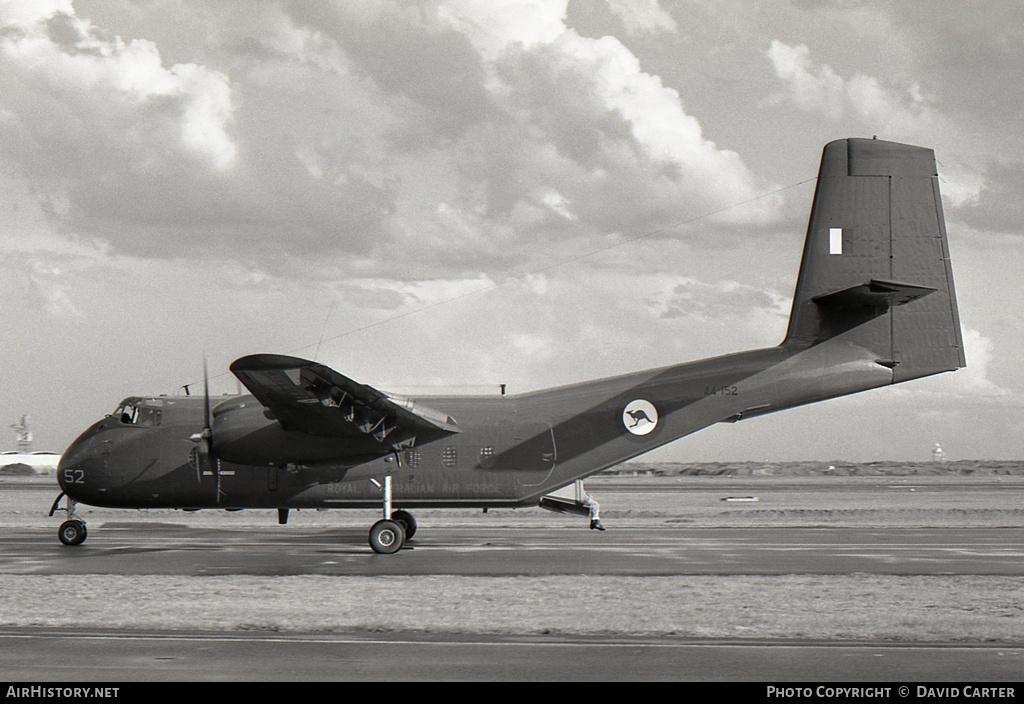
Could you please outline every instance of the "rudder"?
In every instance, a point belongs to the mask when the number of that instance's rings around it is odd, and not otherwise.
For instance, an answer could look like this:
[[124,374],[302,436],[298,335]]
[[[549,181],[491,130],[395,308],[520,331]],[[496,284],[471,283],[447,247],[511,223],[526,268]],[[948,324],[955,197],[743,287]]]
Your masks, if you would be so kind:
[[873,351],[879,364],[893,369],[893,383],[966,366],[933,150],[919,147],[870,139],[847,139],[830,142],[824,148],[785,345],[812,346],[837,337]]

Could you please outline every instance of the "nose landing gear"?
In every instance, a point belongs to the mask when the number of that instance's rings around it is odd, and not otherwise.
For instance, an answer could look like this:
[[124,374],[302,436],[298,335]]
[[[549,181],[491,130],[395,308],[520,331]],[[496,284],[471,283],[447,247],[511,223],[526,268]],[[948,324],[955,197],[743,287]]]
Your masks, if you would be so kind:
[[[75,508],[78,502],[68,496],[66,506],[67,520],[61,524],[58,530],[58,537],[62,544],[69,546],[75,546],[79,545],[85,541],[87,536],[86,522],[75,517]],[[60,499],[66,495],[62,492],[56,499],[51,507],[49,514],[51,517],[57,511]]]
[[69,546],[75,546],[84,542],[87,536],[87,530],[86,525],[83,521],[75,519],[66,521],[62,523],[58,531],[58,537],[63,544]]

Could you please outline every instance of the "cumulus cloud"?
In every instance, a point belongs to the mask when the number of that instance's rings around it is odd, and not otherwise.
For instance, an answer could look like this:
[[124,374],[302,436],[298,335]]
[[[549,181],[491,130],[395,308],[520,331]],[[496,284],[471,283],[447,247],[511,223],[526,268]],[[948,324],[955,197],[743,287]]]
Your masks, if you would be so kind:
[[852,115],[888,134],[920,135],[937,128],[941,119],[933,110],[920,85],[916,83],[900,86],[885,84],[877,77],[860,74],[844,79],[826,64],[816,64],[811,59],[807,45],[791,46],[774,39],[767,52],[777,76],[786,83],[792,100],[804,110],[819,110],[835,120]]
[[[446,5],[440,16],[461,32],[480,50],[490,77],[488,85],[492,98],[505,112],[541,132],[534,138],[536,150],[542,153],[540,178],[573,180],[580,187],[600,190],[601,182],[611,179],[618,187],[630,178],[643,179],[651,201],[671,195],[703,196],[705,204],[734,202],[753,193],[754,179],[737,154],[720,148],[704,136],[698,120],[685,112],[679,92],[664,85],[660,78],[643,71],[636,56],[614,37],[586,38],[565,25],[566,1],[504,0],[500,3],[461,1]],[[652,13],[657,4],[644,7]]]
[[[541,249],[557,259],[612,234],[650,230],[747,199],[758,191],[757,180],[737,154],[710,141],[678,92],[644,69],[635,55],[616,38],[583,38],[566,24],[567,0],[441,0],[435,3],[286,3],[248,8],[231,4],[196,5],[194,21],[208,30],[175,46],[175,55],[196,59],[168,66],[161,53],[160,36],[122,39],[57,1],[25,10],[21,3],[5,3],[1,44],[0,119],[12,137],[0,144],[0,155],[67,207],[53,214],[63,230],[109,242],[116,251],[152,257],[221,256],[288,273],[305,267],[309,276],[379,276],[422,278],[428,263],[431,276],[460,278],[485,272],[499,276],[514,262],[528,263]],[[613,2],[613,10],[635,31],[670,30],[670,18],[654,1],[633,6]],[[733,220],[764,216],[773,206],[765,200],[760,210],[731,210]]]
[[568,0],[447,0],[439,5],[438,16],[441,21],[448,24],[467,37],[486,59],[494,61],[511,46],[517,45],[527,50],[551,43],[567,31],[564,21],[566,15]]
[[676,22],[670,14],[660,7],[659,0],[606,0],[608,7],[622,22],[627,32],[631,35],[662,31],[673,32],[677,30]]
[[78,288],[83,280],[95,276],[106,256],[102,249],[83,243],[67,244],[53,237],[40,236],[30,231],[14,230],[0,242],[0,253],[3,259],[2,270],[5,286],[2,297],[14,307],[23,307],[29,314],[64,322],[75,322],[86,319],[78,297]]
[[810,60],[810,51],[806,44],[794,47],[773,39],[767,54],[772,63],[778,77],[785,81],[790,90],[790,97],[801,108],[807,110],[819,110],[835,120],[841,117],[844,111],[846,101],[845,81],[826,65],[815,67]]
[[734,324],[739,320],[772,318],[776,323],[783,324],[788,318],[792,300],[772,290],[766,290],[733,280],[721,280],[714,283],[706,283],[690,277],[683,277],[672,287],[653,300],[661,311],[660,316],[664,318],[687,318],[699,323]]
[[989,378],[990,366],[995,348],[993,342],[977,330],[967,328],[962,331],[964,344],[964,351],[967,362],[966,368],[958,370],[952,383],[957,392],[966,394],[984,396],[1007,396],[1010,392]]
[[766,52],[777,77],[783,81],[787,89],[785,96],[802,110],[822,113],[834,122],[850,121],[883,138],[920,143],[933,147],[948,160],[949,169],[943,173],[943,193],[956,206],[976,202],[985,186],[985,179],[975,169],[960,163],[955,159],[958,130],[943,116],[936,111],[922,86],[916,82],[902,83],[887,82],[877,77],[859,73],[844,78],[826,64],[813,61],[810,50],[806,45],[793,46],[774,39]]
[[[45,3],[5,3],[0,6],[0,56],[3,62],[3,104],[8,118],[17,119],[23,134],[43,144],[59,130],[68,148],[77,148],[79,153],[90,149],[85,140],[114,139],[136,151],[130,157],[158,159],[162,148],[185,149],[219,169],[228,168],[235,158],[235,148],[226,130],[233,110],[226,75],[192,64],[179,64],[166,69],[153,42],[137,39],[126,43],[119,37],[108,35],[88,21],[77,17],[69,1]],[[54,118],[71,118],[77,134],[57,122]],[[38,119],[55,108],[59,113],[49,119]],[[132,169],[136,164],[121,164]]]
[[34,305],[41,307],[46,313],[59,318],[69,317],[75,319],[81,319],[82,315],[69,293],[69,288],[65,280],[65,276],[60,268],[37,260],[32,262],[31,267],[26,273],[29,293]]
[[235,104],[228,75],[190,61],[166,66],[155,43],[145,39],[125,40],[76,15],[74,6],[68,1],[44,3],[3,3],[0,7],[0,156],[0,171],[27,181],[55,231],[70,238],[108,242],[114,251],[189,257],[208,247],[220,205],[218,185],[229,180],[240,156],[232,132]]

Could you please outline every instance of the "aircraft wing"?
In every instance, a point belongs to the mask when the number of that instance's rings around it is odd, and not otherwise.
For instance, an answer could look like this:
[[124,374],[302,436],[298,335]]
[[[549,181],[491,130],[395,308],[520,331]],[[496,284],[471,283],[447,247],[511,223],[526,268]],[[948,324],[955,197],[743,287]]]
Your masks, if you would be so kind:
[[284,355],[258,354],[240,358],[230,365],[230,370],[264,407],[270,411],[284,429],[335,438],[372,438],[380,443],[382,452],[389,452],[458,432],[459,428],[450,416],[402,397],[394,396],[354,381],[319,363]]

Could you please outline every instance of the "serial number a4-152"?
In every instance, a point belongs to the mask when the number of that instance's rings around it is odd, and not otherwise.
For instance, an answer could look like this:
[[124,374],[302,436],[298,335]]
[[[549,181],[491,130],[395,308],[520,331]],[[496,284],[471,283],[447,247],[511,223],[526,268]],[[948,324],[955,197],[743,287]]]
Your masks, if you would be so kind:
[[738,395],[738,390],[736,386],[732,385],[728,386],[706,386],[704,389],[704,395],[707,396],[718,395],[731,396]]

